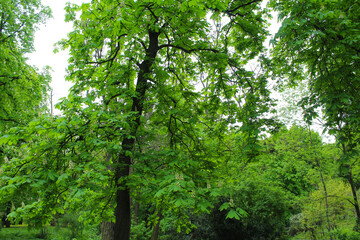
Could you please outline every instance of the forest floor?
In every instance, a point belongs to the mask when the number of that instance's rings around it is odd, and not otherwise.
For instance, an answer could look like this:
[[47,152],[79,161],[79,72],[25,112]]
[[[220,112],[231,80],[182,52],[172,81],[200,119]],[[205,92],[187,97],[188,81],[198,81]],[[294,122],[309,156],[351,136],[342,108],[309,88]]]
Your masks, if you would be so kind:
[[[9,228],[2,228],[0,231],[0,239],[3,240],[40,240],[44,239],[53,240],[57,240],[76,239],[76,236],[74,236],[69,228],[60,227],[46,226],[46,230],[44,235],[40,229],[30,229],[25,225],[16,225]],[[83,236],[77,239],[83,239],[96,240],[100,239],[94,231],[90,236]],[[90,235],[88,234],[82,234],[85,235]]]

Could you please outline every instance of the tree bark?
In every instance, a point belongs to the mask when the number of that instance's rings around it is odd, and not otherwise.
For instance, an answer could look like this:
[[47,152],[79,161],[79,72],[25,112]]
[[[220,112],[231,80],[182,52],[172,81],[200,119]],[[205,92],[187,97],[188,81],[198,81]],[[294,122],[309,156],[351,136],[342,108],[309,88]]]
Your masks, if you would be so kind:
[[[130,190],[126,183],[126,177],[128,177],[129,173],[130,160],[130,156],[126,156],[124,153],[119,156],[118,163],[115,169],[115,176],[117,189],[116,194],[115,222],[114,231],[114,240],[126,240],[130,239],[131,216],[130,205]],[[129,149],[132,145],[132,139],[125,139],[123,142],[123,151],[130,151],[126,149]],[[124,150],[124,145],[126,147]]]
[[133,201],[135,202],[134,205],[134,219],[136,225],[138,223],[138,219],[139,213],[140,203],[137,201]]
[[138,74],[135,95],[132,99],[132,106],[131,111],[136,113],[136,119],[129,122],[130,128],[130,137],[122,139],[122,151],[115,166],[115,183],[117,188],[116,193],[115,223],[114,232],[114,240],[129,240],[130,238],[131,219],[130,202],[130,190],[126,183],[130,168],[131,160],[129,153],[133,150],[135,143],[135,137],[137,133],[137,130],[140,124],[140,118],[143,112],[144,101],[146,92],[148,86],[147,82],[148,76],[151,72],[151,67],[155,60],[159,48],[158,41],[159,33],[148,29],[149,45],[145,50],[146,55],[143,61],[139,66],[140,69]]
[[113,222],[103,221],[101,225],[101,228],[102,240],[114,240],[114,224]]

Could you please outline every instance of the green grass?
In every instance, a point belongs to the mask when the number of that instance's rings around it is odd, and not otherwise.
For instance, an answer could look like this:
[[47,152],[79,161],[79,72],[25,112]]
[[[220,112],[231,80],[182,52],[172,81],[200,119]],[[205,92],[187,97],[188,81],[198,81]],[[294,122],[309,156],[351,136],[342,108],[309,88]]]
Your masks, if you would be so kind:
[[39,240],[43,239],[52,240],[70,240],[74,239],[81,240],[79,239],[96,240],[101,240],[101,236],[98,235],[97,230],[93,228],[85,230],[82,238],[71,238],[71,230],[67,228],[49,226],[46,228],[48,233],[46,238],[41,238],[41,229],[35,229],[29,230],[26,225],[19,225],[17,226],[12,226],[9,228],[2,228],[0,231],[0,240]]
[[37,236],[39,236],[40,230],[33,230],[29,231],[27,227],[28,226],[12,226],[9,228],[2,228],[0,232],[0,239],[3,240],[38,240]]

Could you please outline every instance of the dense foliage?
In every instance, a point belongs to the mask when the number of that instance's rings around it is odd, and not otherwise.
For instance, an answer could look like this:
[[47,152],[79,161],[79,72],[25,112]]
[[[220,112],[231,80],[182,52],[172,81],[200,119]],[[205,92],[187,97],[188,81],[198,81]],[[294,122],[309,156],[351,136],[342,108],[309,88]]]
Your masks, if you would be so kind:
[[0,73],[0,133],[12,126],[25,125],[36,116],[36,112],[41,112],[37,109],[44,107],[44,103],[49,82],[49,78],[46,69],[43,74],[39,73],[35,68],[26,63],[25,53],[30,53],[33,49],[33,42],[34,32],[38,24],[44,22],[45,18],[49,16],[50,12],[48,8],[43,7],[38,1],[31,0],[23,1],[9,1],[5,0],[0,3],[0,60],[1,64]]
[[325,126],[331,133],[335,134],[342,149],[340,169],[348,173],[346,177],[352,189],[353,202],[358,221],[358,225],[360,229],[360,210],[352,173],[358,155],[360,107],[359,101],[360,97],[359,93],[360,87],[358,67],[360,63],[359,52],[359,30],[360,26],[359,3],[355,1],[305,1],[300,7],[298,1],[283,1],[271,1],[276,10],[280,12],[280,17],[284,22],[275,39],[274,60],[274,73],[288,77],[289,82],[293,84],[308,78],[310,89],[310,94],[304,97],[300,103],[304,110],[304,116],[309,123],[317,114],[316,109],[320,107],[324,113]]
[[[360,180],[357,168],[359,131],[358,60],[359,5],[351,1],[293,1],[272,0],[266,7],[261,0],[237,1],[162,0],[124,1],[96,0],[80,5],[67,4],[65,20],[73,23],[75,29],[57,44],[58,50],[70,49],[67,79],[74,84],[68,96],[57,105],[62,116],[51,116],[45,111],[49,77],[46,72],[42,74],[27,64],[24,54],[32,50],[34,29],[50,14],[37,0],[1,2],[0,60],[4,63],[0,69],[0,151],[1,163],[0,198],[3,223],[24,223],[40,229],[43,238],[49,237],[48,224],[68,229],[63,237],[82,239],[122,239],[287,239],[293,238],[349,239],[358,237],[360,213],[357,196]],[[274,100],[270,98],[272,76],[283,91],[290,91],[287,87],[310,86],[302,94],[299,104],[304,110],[304,126],[283,126],[276,116]],[[270,56],[264,45],[270,13],[275,10],[279,12],[282,26],[273,40],[274,47]],[[318,133],[311,130],[311,124],[322,109],[326,128],[338,138],[336,144],[325,144]],[[249,70],[249,63],[258,65],[257,70]]]
[[[50,15],[50,10],[42,6],[39,1],[31,0],[17,1],[9,1],[5,0],[0,2],[0,61],[1,65],[0,70],[0,135],[3,136],[11,127],[24,127],[30,122],[46,112],[47,106],[46,107],[47,94],[50,78],[47,67],[42,73],[32,66],[27,63],[25,55],[33,50],[33,42],[34,32],[39,23],[43,23],[46,18]],[[9,226],[10,222],[6,218],[6,214],[10,213],[13,203],[18,204],[22,202],[20,198],[14,199],[12,196],[2,195],[0,202],[0,212],[2,212],[2,224]],[[0,168],[2,173],[2,165],[12,159],[18,156],[22,151],[17,148],[11,148],[0,144]],[[0,187],[9,184],[9,179],[5,177],[0,180]]]

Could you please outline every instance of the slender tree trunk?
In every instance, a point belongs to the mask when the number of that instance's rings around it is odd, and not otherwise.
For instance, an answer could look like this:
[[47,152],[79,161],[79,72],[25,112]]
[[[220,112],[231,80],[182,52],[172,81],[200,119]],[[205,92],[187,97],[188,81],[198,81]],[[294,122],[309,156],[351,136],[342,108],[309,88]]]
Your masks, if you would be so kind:
[[160,209],[157,215],[157,221],[154,227],[153,228],[151,240],[157,240],[159,236],[160,228],[160,222],[163,216],[162,217],[161,209]]
[[135,137],[137,133],[137,130],[140,124],[140,118],[143,112],[144,101],[147,88],[148,88],[147,80],[148,76],[151,72],[151,67],[155,60],[158,50],[159,50],[158,39],[160,33],[148,29],[149,39],[149,46],[145,50],[146,55],[143,61],[139,66],[139,70],[136,87],[136,93],[132,100],[132,106],[131,111],[137,114],[135,120],[129,122],[131,137],[122,140],[122,151],[115,166],[115,183],[117,188],[116,193],[115,223],[114,232],[114,240],[129,240],[130,238],[131,219],[130,202],[130,190],[126,183],[130,168],[131,160],[129,153],[134,149],[135,141]]
[[134,220],[136,224],[138,223],[138,219],[140,204],[138,201],[133,201],[135,202],[134,205]]
[[353,198],[353,204],[354,206],[357,219],[356,220],[356,225],[354,229],[355,230],[358,232],[360,232],[360,210],[359,206],[358,201],[355,184],[354,184],[352,175],[350,167],[348,165],[348,180],[351,187]]
[[[106,221],[104,220],[101,224],[101,230],[102,240],[114,240],[114,223],[112,222]],[[110,153],[106,153],[104,160],[108,163],[107,168],[107,170],[114,171],[113,166],[109,163],[112,158],[112,156]]]
[[[326,212],[327,227],[329,234],[332,229],[332,227],[329,216],[329,212],[328,195],[327,189],[324,178],[322,173],[321,166],[319,159],[318,160],[316,149],[314,152],[316,164],[318,168],[319,172],[319,173],[323,187],[324,193],[325,202]],[[310,140],[312,147],[313,145],[312,136],[310,126],[308,128],[309,132]],[[330,240],[333,240],[333,238],[331,234],[330,235]]]
[[101,228],[102,240],[114,240],[114,224],[113,222],[103,221],[101,224]]
[[[328,227],[329,234],[332,229],[332,228],[329,217],[329,209],[328,198],[328,194],[326,186],[321,169],[320,168],[320,163],[319,166],[319,171],[321,179],[322,185],[323,185],[324,193],[326,208],[326,215]],[[330,235],[330,240],[333,240],[332,235]]]
[[53,114],[53,90],[51,87],[50,96],[50,106],[51,104],[50,109],[50,114],[52,118]]
[[[357,219],[356,220],[356,224],[354,228],[355,231],[360,232],[360,210],[357,196],[355,184],[354,184],[352,175],[351,171],[351,167],[348,165],[347,164],[348,176],[348,180],[352,191],[353,199],[353,206],[354,206]],[[348,151],[345,145],[346,144],[342,144],[342,147],[343,155],[346,155]]]

